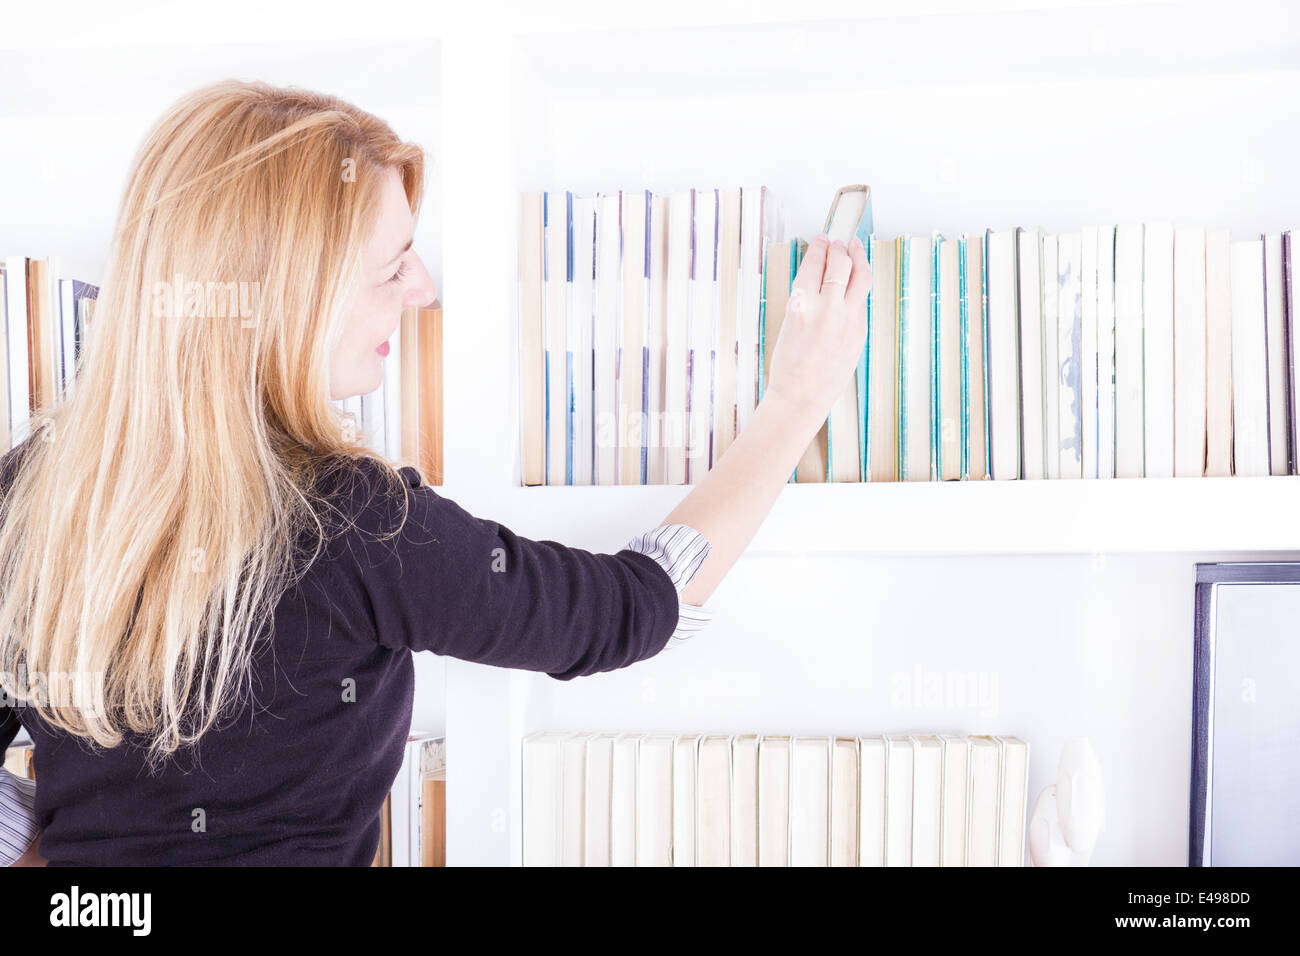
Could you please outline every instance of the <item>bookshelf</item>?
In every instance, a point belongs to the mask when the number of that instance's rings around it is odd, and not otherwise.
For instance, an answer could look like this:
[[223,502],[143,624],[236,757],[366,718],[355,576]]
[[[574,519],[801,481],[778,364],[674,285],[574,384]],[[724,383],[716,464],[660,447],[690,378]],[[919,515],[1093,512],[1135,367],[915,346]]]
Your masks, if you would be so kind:
[[[516,235],[502,237],[501,222],[517,225],[519,192],[763,183],[784,203],[786,234],[813,235],[835,188],[850,181],[872,184],[877,235],[958,234],[1023,225],[1061,233],[1087,225],[1159,219],[1231,229],[1234,237],[1289,228],[1300,216],[1288,169],[1300,132],[1279,120],[1300,89],[1297,14],[1282,3],[1249,1],[1224,12],[1204,3],[826,4],[796,20],[771,5],[670,5],[651,16],[594,12],[579,30],[556,26],[578,6],[564,4],[549,23],[522,15],[503,28],[472,21],[447,30],[444,64],[444,170],[459,188],[444,198],[444,229],[470,241],[447,250],[448,309],[476,320],[447,327],[447,388],[447,495],[521,534],[609,552],[663,519],[689,487],[519,487]],[[935,732],[1019,734],[1031,742],[1030,801],[1051,779],[1065,738],[1089,735],[1103,763],[1109,819],[1092,862],[1101,865],[1182,864],[1186,861],[1194,566],[1197,561],[1300,558],[1300,535],[1286,518],[1298,477],[787,486],[750,548],[710,600],[716,621],[695,641],[626,670],[570,682],[448,660],[449,864],[519,864],[521,844],[521,737],[538,730],[809,734]],[[913,689],[973,676],[995,688],[996,704],[914,694]]]
[[[1300,131],[1290,119],[1300,88],[1300,13],[1283,0],[1131,3],[1124,0],[830,0],[798,8],[776,0],[665,0],[650,7],[563,0],[548,4],[418,5],[377,0],[362,19],[350,5],[323,0],[318,18],[237,0],[178,44],[176,17],[73,18],[54,29],[24,20],[2,42],[0,132],[5,142],[55,142],[64,148],[0,151],[3,247],[33,255],[62,252],[70,269],[95,282],[124,175],[139,134],[180,91],[228,74],[313,86],[356,100],[432,150],[427,204],[416,239],[445,305],[444,495],[522,535],[608,552],[663,520],[689,487],[519,488],[517,320],[518,195],[524,190],[654,188],[761,181],[783,202],[787,231],[807,237],[817,231],[834,188],[848,182],[870,182],[879,235],[1038,227],[1055,233],[1089,225],[1162,219],[1255,233],[1300,224],[1292,167]],[[1198,561],[1300,558],[1300,536],[1289,516],[1300,478],[788,486],[746,554],[708,602],[718,617],[696,640],[626,670],[570,682],[417,654],[416,723],[447,735],[449,865],[521,863],[521,738],[538,729],[784,734],[1011,733],[1030,741],[1030,800],[1051,780],[1065,738],[1090,735],[1105,772],[1108,819],[1092,861],[1097,865],[1185,864],[1190,763],[1194,566]],[[971,678],[987,691],[980,699],[930,698],[915,689]],[[53,73],[42,67],[65,44],[77,48]],[[95,162],[71,146],[94,142]]]

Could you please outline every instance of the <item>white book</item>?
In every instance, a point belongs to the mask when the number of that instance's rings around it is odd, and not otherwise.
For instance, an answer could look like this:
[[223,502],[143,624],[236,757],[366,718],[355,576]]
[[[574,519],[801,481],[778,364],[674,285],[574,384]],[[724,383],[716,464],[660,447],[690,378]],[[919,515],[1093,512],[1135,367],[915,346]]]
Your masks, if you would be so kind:
[[676,737],[673,748],[673,795],[672,808],[673,834],[672,865],[690,867],[696,866],[696,806],[698,751],[701,734],[683,734]]
[[1000,745],[1001,785],[999,800],[1000,815],[998,843],[998,866],[1024,866],[1029,750],[1029,744],[1019,738],[999,736],[995,738]]
[[912,814],[912,852],[911,865],[916,866],[940,866],[941,858],[943,744],[936,735],[912,736],[913,751]]
[[1143,478],[1145,437],[1143,383],[1143,265],[1144,245],[1142,224],[1121,224],[1116,228],[1114,286],[1115,316],[1115,420],[1116,476],[1122,478]]
[[1060,392],[1059,404],[1060,444],[1058,451],[1061,479],[1079,478],[1083,476],[1082,463],[1083,429],[1082,423],[1083,389],[1083,362],[1082,331],[1081,234],[1069,233],[1058,236],[1058,348]]
[[1172,477],[1174,472],[1174,410],[1173,227],[1169,222],[1154,222],[1144,225],[1143,306],[1144,402],[1145,451],[1144,472],[1146,477]]
[[573,248],[574,254],[572,294],[569,298],[571,323],[568,338],[574,358],[573,435],[573,481],[575,485],[587,486],[593,483],[594,438],[593,367],[593,339],[595,282],[594,275],[595,199],[574,196]]
[[1084,227],[1081,232],[1081,294],[1080,305],[1081,327],[1082,467],[1082,477],[1087,478],[1098,478],[1098,350],[1097,327],[1097,236],[1099,231],[1098,227]]
[[854,867],[858,865],[858,832],[859,816],[858,795],[859,777],[858,740],[853,737],[837,737],[832,740],[830,800],[830,866]]
[[1115,478],[1115,301],[1114,297],[1115,257],[1115,230],[1112,225],[1099,230],[1098,239],[1098,300],[1097,317],[1098,365],[1098,478]]
[[5,278],[6,318],[8,328],[15,331],[8,336],[9,423],[11,445],[15,446],[27,437],[30,412],[29,374],[28,369],[29,357],[26,330],[28,326],[26,260],[24,256],[7,256]]
[[912,860],[913,820],[912,822],[914,752],[911,739],[905,735],[890,735],[885,737],[886,747],[885,776],[886,780],[885,821],[885,866],[911,866]]
[[878,736],[859,737],[859,866],[883,866],[885,862],[886,745],[884,737]]
[[566,289],[568,228],[567,194],[561,190],[544,192],[543,219],[544,336],[546,353],[545,378],[546,383],[547,485],[566,485],[566,456],[568,401],[567,372],[567,325],[569,320]]
[[758,777],[759,737],[755,734],[735,736],[732,741],[732,769],[731,866],[735,867],[744,866],[753,867],[758,865]]
[[1227,477],[1232,475],[1233,438],[1232,431],[1233,374],[1231,270],[1230,238],[1228,230],[1212,230],[1206,233],[1206,315],[1207,337],[1206,376],[1206,476]]
[[[532,734],[523,740],[523,793],[522,810],[523,866],[558,866],[560,862],[562,787],[562,744],[571,734],[565,732],[551,731]],[[393,833],[393,846],[398,845]]]
[[730,865],[731,741],[728,735],[709,735],[702,738],[698,750],[697,781],[696,864],[702,867],[724,867]]
[[789,866],[789,832],[791,753],[791,738],[787,736],[774,736],[764,735],[760,738],[758,767],[759,785],[759,841],[758,854],[759,866]]
[[1020,424],[1019,325],[1017,314],[1017,297],[1015,235],[1012,231],[991,232],[987,234],[988,373],[990,414],[991,473],[994,480],[1013,480],[1020,478],[1021,458]]
[[1293,234],[1289,229],[1285,234],[1284,252],[1285,258],[1285,274],[1284,279],[1287,283],[1288,323],[1291,351],[1289,358],[1291,374],[1291,419],[1292,471],[1300,474],[1300,329],[1296,326],[1300,318],[1300,279],[1297,275],[1297,266],[1294,261]]
[[1268,234],[1263,237],[1265,264],[1264,278],[1268,369],[1268,420],[1270,475],[1287,475],[1290,470],[1288,439],[1289,432],[1288,411],[1288,365],[1285,312],[1285,295],[1283,285],[1282,239],[1281,234]]
[[593,328],[594,380],[594,440],[595,444],[594,483],[600,485],[617,485],[617,349],[622,296],[620,247],[619,196],[615,193],[597,196],[595,289],[596,295],[596,311]]
[[670,734],[649,734],[642,738],[638,747],[637,768],[636,825],[636,866],[664,867],[673,865],[673,811],[675,796],[673,780],[675,736]]
[[940,735],[943,752],[942,797],[941,801],[942,835],[940,862],[942,866],[964,866],[966,861],[966,828],[968,804],[968,776],[969,742],[964,736]]
[[562,822],[561,854],[560,865],[568,867],[583,866],[585,853],[585,836],[584,815],[586,803],[586,760],[587,742],[593,735],[589,733],[576,733],[564,741],[561,754],[563,779],[561,816]]
[[688,483],[697,484],[711,466],[711,442],[713,413],[712,386],[717,309],[716,261],[718,214],[717,192],[713,189],[696,189],[695,194],[693,252],[691,291],[689,378],[690,426],[687,438]]
[[1061,370],[1058,335],[1059,298],[1057,281],[1058,257],[1058,236],[1044,234],[1041,245],[1041,269],[1043,280],[1040,284],[1041,290],[1045,386],[1044,405],[1046,464],[1047,479],[1060,479],[1060,374]]
[[905,280],[904,301],[900,302],[903,333],[903,414],[905,422],[905,481],[928,481],[934,478],[931,442],[932,414],[932,383],[931,276],[932,260],[930,239],[923,237],[909,237],[904,241],[908,258]]
[[1016,232],[1018,261],[1017,266],[1019,301],[1020,363],[1022,398],[1022,448],[1023,478],[1028,479],[1044,479],[1047,475],[1045,459],[1043,332],[1041,308],[1040,231],[1018,228]]
[[987,736],[971,736],[970,740],[969,765],[967,866],[996,866],[998,859],[998,829],[1001,816],[999,801],[1001,790],[1000,747],[996,740]]
[[823,867],[829,865],[830,740],[825,737],[796,737],[793,745],[790,781],[790,866],[812,866]]
[[667,438],[664,417],[666,390],[666,364],[668,353],[668,304],[667,299],[669,208],[669,197],[655,196],[651,203],[650,248],[649,323],[647,335],[648,363],[648,399],[649,419],[647,423],[647,483],[659,485],[667,482]]
[[1233,442],[1234,474],[1241,476],[1264,476],[1269,475],[1267,361],[1263,239],[1231,241],[1231,266],[1233,385]]
[[687,446],[690,421],[688,414],[688,384],[687,375],[690,348],[691,309],[692,305],[691,286],[694,190],[685,190],[673,194],[670,201],[667,288],[667,349],[665,367],[665,411],[667,478],[669,484],[685,484],[687,480]]
[[584,830],[583,865],[605,867],[612,866],[611,842],[613,763],[615,733],[597,733],[586,739],[584,804],[582,821]]
[[1206,231],[1200,227],[1179,227],[1175,233],[1175,261],[1174,265],[1175,297],[1174,307],[1175,383],[1175,475],[1179,477],[1201,477],[1205,470],[1206,442],[1206,386],[1207,378],[1206,355],[1207,340],[1206,317]]
[[637,821],[637,778],[640,735],[631,733],[617,734],[613,742],[610,793],[610,826],[609,830],[610,862],[612,866],[630,867],[636,865]]

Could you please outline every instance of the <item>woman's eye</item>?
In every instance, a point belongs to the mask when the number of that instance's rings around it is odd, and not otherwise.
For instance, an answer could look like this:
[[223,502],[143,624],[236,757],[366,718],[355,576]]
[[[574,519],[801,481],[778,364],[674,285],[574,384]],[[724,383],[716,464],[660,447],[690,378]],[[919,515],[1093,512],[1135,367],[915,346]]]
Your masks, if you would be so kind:
[[397,271],[387,280],[386,284],[397,282],[407,273],[405,261],[399,264]]

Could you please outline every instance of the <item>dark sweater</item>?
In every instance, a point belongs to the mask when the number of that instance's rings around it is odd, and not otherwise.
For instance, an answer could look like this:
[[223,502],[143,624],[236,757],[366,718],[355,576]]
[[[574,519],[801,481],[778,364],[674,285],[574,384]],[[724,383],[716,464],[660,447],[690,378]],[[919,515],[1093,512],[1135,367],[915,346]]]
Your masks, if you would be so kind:
[[[544,672],[561,681],[627,666],[662,651],[677,624],[679,599],[670,576],[652,557],[629,550],[607,555],[519,537],[496,522],[478,519],[422,483],[414,468],[402,468],[411,513],[402,534],[386,542],[373,534],[394,526],[398,505],[380,498],[376,464],[364,462],[348,469],[354,479],[331,486],[331,498],[358,526],[331,534],[326,550],[275,607],[273,639],[259,641],[251,684],[256,706],[220,723],[200,740],[197,750],[170,761],[159,775],[150,776],[135,739],[108,750],[49,727],[31,706],[0,707],[0,751],[13,739],[20,719],[35,745],[37,819],[43,829],[39,851],[53,865],[370,865],[380,840],[380,810],[399,770],[411,721],[414,680],[412,650],[425,650],[474,662]],[[0,491],[12,455],[0,466]]]

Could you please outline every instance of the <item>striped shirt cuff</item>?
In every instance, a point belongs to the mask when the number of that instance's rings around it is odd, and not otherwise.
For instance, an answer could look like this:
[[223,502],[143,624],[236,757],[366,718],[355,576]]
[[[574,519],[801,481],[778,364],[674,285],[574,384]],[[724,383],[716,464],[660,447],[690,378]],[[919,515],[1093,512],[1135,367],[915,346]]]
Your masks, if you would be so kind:
[[683,523],[660,526],[633,539],[626,548],[650,556],[668,573],[679,595],[679,615],[678,624],[665,647],[673,647],[683,643],[704,628],[715,615],[711,607],[686,604],[680,600],[681,594],[689,584],[710,552],[711,546],[701,533]]
[[37,837],[39,830],[34,811],[35,795],[35,781],[17,776],[0,767],[0,866],[10,866],[23,856]]

